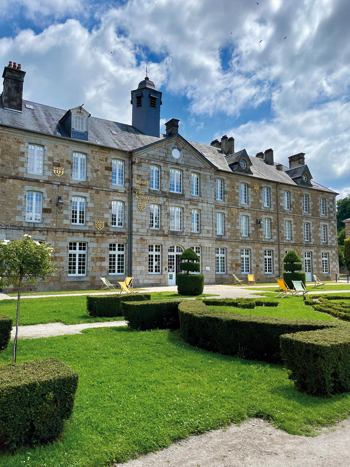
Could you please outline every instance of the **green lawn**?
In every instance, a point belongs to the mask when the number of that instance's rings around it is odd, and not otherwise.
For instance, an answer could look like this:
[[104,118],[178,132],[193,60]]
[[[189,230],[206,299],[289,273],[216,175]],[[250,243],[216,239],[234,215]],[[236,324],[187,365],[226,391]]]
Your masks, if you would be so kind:
[[[79,383],[74,414],[60,440],[42,447],[21,449],[13,455],[0,453],[0,467],[16,467],[23,465],[34,467],[96,467],[109,466],[114,459],[119,463],[140,454],[166,447],[174,441],[195,433],[203,432],[251,417],[260,417],[271,420],[276,426],[294,434],[312,434],[315,428],[331,424],[348,416],[350,411],[350,393],[326,399],[317,398],[296,392],[287,376],[287,372],[282,366],[246,360],[207,352],[184,343],[177,334],[166,331],[134,332],[125,328],[91,329],[81,335],[54,337],[56,338],[20,340],[18,348],[18,362],[44,357],[57,357],[79,373]],[[0,363],[11,362],[12,345],[0,355]]]
[[[119,293],[120,289],[118,288],[113,290],[107,289],[92,289],[86,290],[82,289],[76,290],[66,290],[56,291],[28,292],[23,292],[22,291],[21,296],[26,297],[34,296],[51,295],[74,294],[85,294],[96,293],[100,294],[109,293]],[[13,297],[17,297],[17,292],[10,292],[12,293],[7,293],[8,296]],[[134,290],[137,291],[142,291],[142,289],[135,288]]]
[[[325,291],[349,290],[350,292],[350,284],[345,283],[342,285],[338,283],[339,284],[326,285],[325,288],[315,287],[312,285],[307,285],[306,288],[309,292],[316,292],[321,293]],[[267,292],[276,292],[276,294],[279,290],[278,285],[273,285],[273,283],[271,287],[259,287],[259,285],[247,287],[245,287],[245,289],[250,290],[259,290]]]

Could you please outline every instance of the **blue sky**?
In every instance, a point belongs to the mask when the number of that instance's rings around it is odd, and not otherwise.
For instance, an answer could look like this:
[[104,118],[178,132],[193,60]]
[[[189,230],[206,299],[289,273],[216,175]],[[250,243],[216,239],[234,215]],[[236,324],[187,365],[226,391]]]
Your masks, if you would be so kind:
[[348,25],[350,2],[346,0],[221,0],[131,0],[127,1],[59,0],[0,0],[2,14],[0,20],[0,56],[3,67],[11,60],[21,64],[26,73],[24,93],[26,99],[65,109],[84,103],[86,108],[92,115],[126,123],[131,123],[130,91],[144,78],[146,65],[150,77],[163,93],[162,122],[174,118],[180,119],[180,133],[187,139],[208,144],[214,139],[226,134],[235,138],[237,150],[245,148],[251,156],[272,146],[275,153],[275,159],[287,165],[288,156],[300,152],[306,152],[306,161],[316,181],[340,192],[342,198],[350,193],[350,140],[349,97],[350,29]]

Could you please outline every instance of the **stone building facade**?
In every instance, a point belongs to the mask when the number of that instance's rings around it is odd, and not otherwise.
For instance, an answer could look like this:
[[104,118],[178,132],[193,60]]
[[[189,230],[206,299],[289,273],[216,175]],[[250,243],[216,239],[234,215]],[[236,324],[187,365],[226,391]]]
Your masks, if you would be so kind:
[[10,62],[3,72],[4,84],[0,106],[0,239],[12,239],[27,233],[37,240],[50,243],[54,249],[57,274],[48,281],[37,286],[38,290],[100,287],[100,277],[106,277],[113,283],[133,275],[135,285],[174,284],[181,251],[192,246],[201,258],[201,272],[205,277],[205,283],[232,283],[232,273],[243,279],[253,272],[257,281],[272,282],[283,273],[283,256],[291,248],[301,255],[309,281],[314,273],[324,280],[333,278],[338,271],[335,198],[336,193],[314,182],[303,152],[289,157],[289,167],[276,163],[271,149],[251,157],[245,150],[235,151],[235,140],[226,136],[207,145],[187,141],[179,133],[179,120],[173,119],[166,123],[166,134],[159,135],[161,94],[147,76],[131,94],[133,110],[132,126],[92,117],[81,105],[66,111],[23,100],[24,70]]

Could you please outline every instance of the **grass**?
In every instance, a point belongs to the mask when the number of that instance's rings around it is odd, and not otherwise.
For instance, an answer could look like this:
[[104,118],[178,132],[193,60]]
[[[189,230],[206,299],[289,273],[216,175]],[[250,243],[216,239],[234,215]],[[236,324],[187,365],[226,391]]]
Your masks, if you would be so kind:
[[[350,285],[348,284],[342,284],[344,285],[338,284],[326,285],[325,288],[315,287],[312,285],[307,285],[306,288],[309,292],[316,292],[321,293],[327,291],[348,290],[350,291]],[[250,290],[260,290],[268,292],[276,292],[276,294],[279,290],[279,287],[277,286],[272,285],[271,287],[263,287],[255,286],[245,287],[245,289]]]
[[[18,362],[44,357],[55,356],[79,373],[79,384],[73,417],[67,424],[65,433],[60,440],[47,445],[34,448],[22,448],[14,454],[0,453],[0,467],[17,467],[21,465],[32,467],[91,467],[110,466],[114,460],[119,463],[141,454],[164,448],[176,440],[195,434],[218,428],[231,423],[239,423],[249,417],[259,417],[271,420],[275,426],[294,434],[314,434],[315,429],[334,423],[348,416],[350,409],[350,394],[345,394],[326,399],[312,397],[295,391],[286,371],[282,366],[247,360],[212,353],[190,346],[182,341],[177,333],[166,331],[137,332],[122,328],[91,329],[81,335],[54,337],[56,338],[20,340],[18,350]],[[0,355],[0,363],[11,362],[12,343],[7,351]]]
[[[122,317],[114,317],[110,318],[104,317],[92,317],[87,313],[86,306],[86,296],[74,296],[70,297],[53,297],[33,299],[27,299],[21,300],[20,310],[19,325],[28,325],[43,324],[57,322],[61,322],[68,325],[74,324],[122,320]],[[15,319],[16,315],[17,300],[2,300],[0,303],[0,314],[4,314]],[[173,292],[151,293],[151,298],[156,300],[174,298],[186,298],[186,296],[181,296]],[[203,294],[199,297],[211,296]]]
[[[21,292],[21,297],[41,296],[46,295],[53,295],[76,294],[85,294],[96,293],[100,294],[109,293],[120,293],[120,288],[112,290],[108,289],[92,289],[86,290],[82,289],[76,290],[68,290],[52,291],[30,292]],[[17,297],[17,292],[5,293],[11,297]],[[134,288],[135,291],[142,291],[143,289]]]

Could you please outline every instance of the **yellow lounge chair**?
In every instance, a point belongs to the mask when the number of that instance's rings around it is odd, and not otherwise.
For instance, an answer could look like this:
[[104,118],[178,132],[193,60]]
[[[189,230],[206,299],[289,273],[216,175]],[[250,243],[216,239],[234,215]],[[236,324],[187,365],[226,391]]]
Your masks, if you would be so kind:
[[116,286],[110,283],[106,278],[102,277],[101,278],[102,284],[101,288],[104,289],[104,288],[111,289],[115,289],[116,287]]
[[133,277],[126,277],[125,282],[126,286],[130,289],[129,290],[133,291]]
[[232,274],[233,277],[236,282],[237,283],[241,284],[243,281],[244,280],[240,280],[235,274]]
[[253,284],[251,285],[255,285],[255,281],[254,274],[248,274],[248,285]]
[[121,290],[120,289],[120,293],[125,292],[129,294],[132,293],[136,293],[134,294],[138,293],[134,291],[129,289],[126,283],[127,282],[118,282],[119,285]]
[[276,297],[276,298],[280,296],[285,297],[290,293],[290,294],[294,295],[295,293],[296,292],[288,287],[288,286],[283,279],[277,279],[278,284],[280,289],[278,294]]

